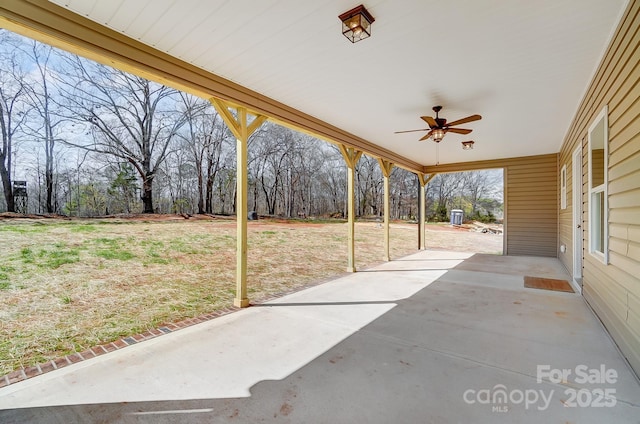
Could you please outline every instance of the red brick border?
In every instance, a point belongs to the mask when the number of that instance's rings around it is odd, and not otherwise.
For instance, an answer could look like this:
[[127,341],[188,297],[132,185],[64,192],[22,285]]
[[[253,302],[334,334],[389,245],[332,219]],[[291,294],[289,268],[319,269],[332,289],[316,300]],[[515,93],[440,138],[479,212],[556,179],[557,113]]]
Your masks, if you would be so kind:
[[[241,310],[233,305],[225,308],[193,318],[188,318],[179,322],[166,324],[155,329],[151,329],[139,334],[128,336],[115,341],[92,347],[82,352],[77,352],[26,368],[22,368],[0,377],[0,388],[49,372],[111,352],[166,334],[220,317]],[[310,288],[329,282],[342,276],[334,276],[329,278],[312,282],[288,291],[270,295],[251,303],[253,305],[258,305]]]
[[231,313],[239,310],[239,308],[230,307],[195,318],[191,318],[175,323],[171,323],[156,329],[152,329],[148,330],[143,333],[125,337],[115,341],[95,346],[82,352],[77,352],[26,368],[22,368],[0,377],[0,388],[58,369],[121,349],[134,344],[166,334]]

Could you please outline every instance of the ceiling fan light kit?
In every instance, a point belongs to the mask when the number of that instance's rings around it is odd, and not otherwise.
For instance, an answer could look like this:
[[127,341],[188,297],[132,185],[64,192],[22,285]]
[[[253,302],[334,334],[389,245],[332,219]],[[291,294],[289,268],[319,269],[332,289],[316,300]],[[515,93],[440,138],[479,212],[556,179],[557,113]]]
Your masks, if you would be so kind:
[[371,36],[371,25],[375,20],[371,14],[366,9],[363,4],[356,7],[340,15],[339,18],[342,23],[342,34],[353,43],[355,43]]
[[439,143],[444,137],[445,133],[444,129],[439,128],[432,130],[431,137],[435,143]]
[[474,141],[464,141],[463,143],[462,141],[462,146],[463,150],[469,150],[473,149],[473,147]]
[[[421,116],[421,119],[426,122],[429,128],[413,130],[399,131],[395,132],[396,134],[401,133],[424,131],[428,131],[426,135],[419,139],[420,142],[431,138],[436,144],[438,146],[448,132],[465,135],[471,133],[472,129],[454,128],[452,127],[462,124],[479,120],[483,117],[479,115],[473,115],[448,123],[446,119],[439,117],[439,113],[443,106],[434,106],[433,109],[436,114],[435,118],[428,116]],[[466,141],[461,143],[464,150],[469,150],[473,149],[474,141]],[[436,164],[439,164],[439,153],[436,147]]]

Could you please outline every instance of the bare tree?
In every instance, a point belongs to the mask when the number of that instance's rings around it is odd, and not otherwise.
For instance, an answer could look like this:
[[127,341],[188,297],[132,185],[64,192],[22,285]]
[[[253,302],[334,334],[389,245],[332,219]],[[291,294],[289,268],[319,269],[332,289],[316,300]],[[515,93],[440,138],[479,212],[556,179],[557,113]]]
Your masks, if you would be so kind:
[[17,41],[7,30],[0,30],[0,129],[2,140],[0,148],[0,178],[2,182],[4,197],[8,212],[15,212],[15,207],[12,184],[13,158],[13,151],[15,139],[25,121],[28,109],[25,103],[27,86],[25,72],[21,66],[23,62],[19,57],[20,52],[17,48]]
[[[215,187],[216,188],[215,193],[219,207],[213,210],[222,214],[226,214],[235,212],[236,177],[236,174],[231,155],[227,155],[222,161],[224,165],[220,169]],[[210,204],[214,204],[213,199]]]
[[342,156],[337,147],[333,145],[328,145],[324,155],[324,161],[325,165],[322,171],[318,177],[320,182],[320,189],[327,197],[327,208],[323,211],[332,215],[346,216],[346,186],[344,177],[346,165]]
[[66,121],[58,111],[59,107],[55,99],[56,95],[56,87],[52,84],[55,80],[55,71],[51,69],[50,63],[54,58],[56,52],[53,47],[31,40],[26,53],[35,67],[32,77],[26,91],[32,110],[32,115],[26,126],[28,135],[35,141],[42,142],[45,158],[44,168],[45,191],[46,198],[45,202],[46,212],[51,213],[56,212],[56,205],[54,205],[54,171],[56,159],[55,154],[56,141],[61,140],[60,136]]
[[[306,217],[309,215],[316,215],[320,210],[317,205],[317,200],[322,194],[317,177],[323,168],[324,164],[324,157],[322,149],[323,142],[307,135],[301,134],[297,134],[297,139],[296,146],[290,158],[292,170],[291,174],[295,176],[295,189],[292,188],[291,192],[293,198],[298,199],[295,203],[298,206],[295,212],[298,216]],[[293,207],[295,202],[291,201],[290,204],[291,207],[290,216],[294,214]]]
[[358,197],[358,215],[378,215],[381,210],[382,186],[382,174],[376,159],[367,155],[363,155],[356,166],[356,178]]
[[462,173],[447,173],[436,175],[427,186],[426,191],[427,199],[430,200],[431,205],[437,220],[443,221],[447,219],[448,209],[450,208],[455,195],[462,186],[463,182],[463,178]]
[[283,209],[284,193],[284,181],[288,172],[287,163],[287,157],[293,141],[290,130],[267,122],[250,138],[248,163],[251,185],[253,189],[253,210],[258,210],[259,200],[263,199],[267,215],[274,215]]
[[[231,133],[208,102],[185,93],[64,53],[42,45],[0,30],[0,129],[3,135],[0,150],[0,175],[8,208],[13,211],[12,179],[16,172],[32,180],[33,201],[39,211],[72,213],[82,215],[139,211],[139,203],[132,201],[139,194],[145,212],[231,213],[235,211],[236,165]],[[249,140],[249,184],[252,209],[264,213],[291,217],[321,215],[344,216],[346,207],[345,166],[342,156],[335,146],[272,123],[265,123]],[[450,207],[462,207],[470,214],[499,209],[501,200],[500,178],[481,172],[463,174],[442,174],[433,179],[426,190],[431,214],[445,218]],[[376,160],[364,155],[357,165],[356,192],[359,215],[379,215],[382,210],[382,175]],[[414,173],[395,167],[391,175],[391,217],[414,219],[417,209],[418,182]]]
[[417,198],[419,185],[415,174],[409,171],[394,166],[390,179],[390,214],[392,218],[401,219],[412,219],[417,209]]
[[185,125],[178,134],[185,147],[189,151],[197,173],[198,195],[197,205],[199,213],[212,213],[212,206],[213,188],[216,177],[221,168],[221,164],[223,143],[230,138],[230,132],[222,121],[213,107],[206,101],[185,93],[180,93],[186,121]]
[[63,95],[70,117],[83,122],[87,127],[90,137],[67,142],[72,145],[102,154],[110,155],[130,163],[137,172],[142,182],[143,213],[154,213],[153,198],[153,182],[157,172],[171,150],[172,143],[178,131],[185,124],[185,116],[177,111],[178,91],[173,89],[121,71],[75,57],[70,57],[67,62],[69,63],[69,79],[64,81]]
[[465,173],[463,177],[464,181],[464,194],[470,203],[471,205],[471,213],[475,215],[478,211],[478,207],[481,200],[486,197],[499,198],[502,190],[502,172],[499,170],[488,170],[484,171],[470,171]]

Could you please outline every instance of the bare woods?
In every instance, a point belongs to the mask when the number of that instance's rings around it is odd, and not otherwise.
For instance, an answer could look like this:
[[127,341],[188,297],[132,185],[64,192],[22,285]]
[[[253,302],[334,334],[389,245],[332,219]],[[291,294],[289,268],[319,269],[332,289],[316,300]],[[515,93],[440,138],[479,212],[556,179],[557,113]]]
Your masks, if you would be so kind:
[[[0,211],[57,214],[86,217],[125,213],[235,213],[235,139],[209,102],[165,86],[58,50],[0,29],[0,176],[3,190],[0,199]],[[249,209],[261,214],[291,217],[344,216],[346,201],[346,166],[337,148],[331,144],[266,121],[249,139]],[[446,220],[447,210],[458,207],[477,214],[500,211],[501,203],[501,179],[497,173],[444,174],[432,180],[427,189],[429,217]],[[358,163],[356,185],[357,215],[378,217],[382,212],[383,188],[381,171],[376,159],[364,155]],[[408,219],[416,217],[419,186],[415,174],[395,167],[391,176],[391,218]],[[26,192],[15,190],[16,182],[27,182]]]

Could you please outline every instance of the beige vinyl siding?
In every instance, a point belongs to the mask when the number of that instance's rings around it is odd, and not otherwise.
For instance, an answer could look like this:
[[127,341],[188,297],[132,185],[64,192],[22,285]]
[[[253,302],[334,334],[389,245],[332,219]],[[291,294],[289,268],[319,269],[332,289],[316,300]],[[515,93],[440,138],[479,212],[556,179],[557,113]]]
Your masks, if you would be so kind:
[[557,154],[546,155],[442,165],[426,168],[427,173],[457,172],[471,170],[503,168],[505,173],[505,233],[504,250],[506,255],[523,255],[557,257],[558,236],[557,232],[558,224],[557,203],[559,187],[558,176],[559,172]]
[[[572,123],[560,153],[560,167],[565,163],[570,172],[572,155],[575,148],[582,143],[583,179],[583,221],[584,235],[583,294],[606,327],[635,371],[640,375],[640,0],[632,0],[592,81]],[[608,105],[609,134],[608,179],[608,198],[609,263],[605,264],[589,252],[588,177],[588,155],[585,140],[588,128],[605,105]],[[560,243],[572,247],[572,193],[568,195],[568,208],[559,214]],[[572,264],[573,250],[558,255],[569,271],[573,271]],[[572,191],[572,184],[568,183],[568,193]]]

